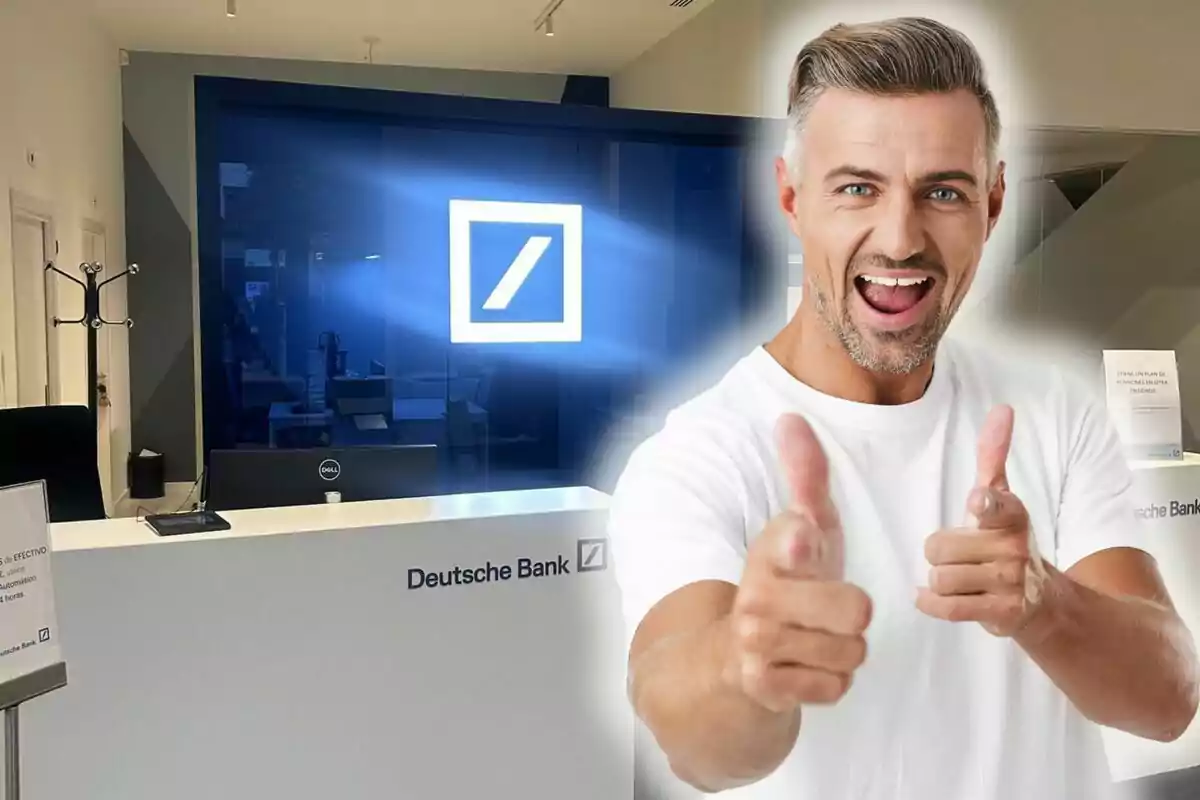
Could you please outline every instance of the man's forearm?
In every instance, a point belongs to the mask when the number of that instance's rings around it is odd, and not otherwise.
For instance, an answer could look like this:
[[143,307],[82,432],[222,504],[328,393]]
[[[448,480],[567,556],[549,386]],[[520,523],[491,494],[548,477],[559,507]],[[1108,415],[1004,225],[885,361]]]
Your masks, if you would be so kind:
[[1097,723],[1155,740],[1170,741],[1182,734],[1196,713],[1198,687],[1194,649],[1190,633],[1172,610],[1145,599],[1111,597],[1087,587],[1050,567],[1041,613],[1014,638],[1085,716]]
[[703,791],[716,792],[751,783],[771,773],[793,748],[800,725],[800,710],[784,714],[772,713],[733,688],[722,676],[729,645],[728,617],[700,628],[666,639],[640,656],[631,666],[631,698],[638,715],[646,722],[679,777]]

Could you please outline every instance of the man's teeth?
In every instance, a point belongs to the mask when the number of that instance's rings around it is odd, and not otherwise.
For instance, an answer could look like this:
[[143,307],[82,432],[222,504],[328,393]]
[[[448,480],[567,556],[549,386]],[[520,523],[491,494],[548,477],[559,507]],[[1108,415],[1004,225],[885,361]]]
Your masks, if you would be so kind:
[[893,287],[898,286],[907,287],[922,284],[929,280],[929,277],[903,278],[899,278],[868,275],[862,275],[861,278],[865,281],[874,284]]

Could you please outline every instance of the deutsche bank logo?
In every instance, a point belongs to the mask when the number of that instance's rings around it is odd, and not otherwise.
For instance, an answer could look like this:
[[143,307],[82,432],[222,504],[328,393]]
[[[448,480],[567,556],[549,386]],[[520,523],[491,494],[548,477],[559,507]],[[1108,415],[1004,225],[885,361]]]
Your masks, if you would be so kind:
[[577,572],[581,573],[606,570],[608,566],[608,539],[598,538],[600,539],[578,539],[577,544]]
[[[578,342],[582,340],[582,206],[536,203],[451,200],[450,206],[450,314],[452,343],[525,343]],[[500,248],[503,261],[507,266],[486,292],[472,291],[482,254],[473,253],[473,226],[497,226],[519,231],[523,227],[537,234],[517,237],[525,244],[512,248]],[[552,320],[505,320],[502,313],[511,307],[539,270],[561,271],[561,318]],[[561,254],[561,260],[549,257],[550,251]]]
[[320,477],[324,480],[329,481],[333,481],[340,477],[341,471],[341,467],[339,462],[333,459],[326,459],[320,463],[318,470]]

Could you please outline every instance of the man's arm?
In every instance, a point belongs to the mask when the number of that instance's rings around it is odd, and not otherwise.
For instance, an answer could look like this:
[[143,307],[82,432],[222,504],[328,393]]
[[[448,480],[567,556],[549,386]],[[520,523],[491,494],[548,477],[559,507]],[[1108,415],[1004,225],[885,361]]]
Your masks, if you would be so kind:
[[1197,661],[1191,635],[1176,613],[1152,557],[1131,548],[1113,548],[1088,556],[1064,573],[1049,567],[1041,609],[1014,639],[1091,721],[1151,739],[1171,742],[1186,730],[1196,713],[1200,690]]
[[777,714],[750,699],[723,674],[731,660],[730,614],[737,588],[724,582],[706,581],[687,586],[664,599],[646,617],[636,633],[630,653],[630,696],[637,714],[646,722],[678,777],[701,790],[715,792],[750,783],[770,774],[792,750],[799,730],[799,708]]
[[[995,635],[1012,637],[1089,720],[1148,738],[1166,741],[1180,737],[1196,713],[1198,669],[1191,636],[1174,610],[1152,557],[1125,543],[1136,541],[1129,502],[1131,479],[1112,437],[1093,430],[1069,479],[1059,521],[1059,554],[1086,551],[1065,574],[1039,555],[1026,508],[1010,490],[1005,466],[1013,435],[1013,409],[1001,405],[989,415],[980,434],[977,485],[968,500],[969,527],[935,532],[925,543],[931,567],[929,588],[921,590],[917,606],[933,617],[958,622],[975,620]],[[1093,540],[1107,545],[1092,549]]]
[[[772,773],[792,750],[798,734],[802,705],[836,703],[849,688],[853,672],[862,664],[866,654],[865,632],[871,617],[871,601],[861,589],[843,582],[844,544],[838,516],[829,497],[828,465],[811,428],[800,417],[786,416],[779,425],[780,456],[792,496],[792,506],[772,520],[748,545],[739,582],[698,578],[664,595],[640,618],[630,650],[630,696],[636,711],[652,732],[676,775],[700,790],[714,792],[752,783]],[[648,506],[623,502],[609,528],[621,546],[615,551],[618,574],[627,576],[622,590],[637,590],[638,564],[651,572],[662,569],[662,559],[682,555],[647,545],[656,538],[683,547],[704,549],[704,538],[686,524],[705,515],[681,515],[682,504],[667,505],[668,513],[655,515]],[[631,486],[660,489],[646,500],[661,503],[670,486],[638,479]],[[629,514],[639,507],[656,527],[647,530]]]

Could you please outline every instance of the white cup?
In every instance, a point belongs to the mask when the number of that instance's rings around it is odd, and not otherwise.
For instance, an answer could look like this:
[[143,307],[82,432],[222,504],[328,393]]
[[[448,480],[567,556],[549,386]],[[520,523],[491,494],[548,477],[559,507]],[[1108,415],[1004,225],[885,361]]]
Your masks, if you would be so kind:
[[326,504],[338,504],[342,502],[342,497],[340,492],[336,491],[330,491],[325,493]]

